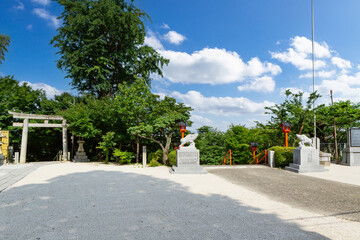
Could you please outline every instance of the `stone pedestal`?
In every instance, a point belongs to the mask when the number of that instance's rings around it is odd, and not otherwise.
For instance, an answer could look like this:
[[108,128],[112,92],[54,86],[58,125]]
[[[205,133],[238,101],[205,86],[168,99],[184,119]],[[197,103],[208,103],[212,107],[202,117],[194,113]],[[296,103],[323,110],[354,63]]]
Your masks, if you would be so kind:
[[347,132],[347,147],[343,149],[342,157],[342,161],[341,164],[351,166],[360,166],[360,128],[349,128]]
[[176,152],[177,166],[173,166],[170,172],[172,173],[185,174],[205,174],[207,173],[200,165],[199,150],[194,147],[181,147],[180,150],[176,150]]
[[326,166],[330,166],[331,158],[331,154],[329,153],[321,152],[320,150],[319,155],[319,161],[320,165]]
[[351,166],[360,166],[360,147],[347,147],[343,149],[342,161],[341,164]]
[[78,141],[77,141],[79,145],[78,149],[75,156],[74,157],[73,162],[89,162],[89,160],[86,155],[86,153],[83,147],[83,145],[85,141],[81,140],[80,140]]
[[323,166],[322,167],[319,163],[319,150],[313,147],[302,146],[295,149],[294,148],[293,155],[293,162],[288,166],[284,168],[287,170],[292,171],[297,173],[312,172],[319,172],[326,171]]

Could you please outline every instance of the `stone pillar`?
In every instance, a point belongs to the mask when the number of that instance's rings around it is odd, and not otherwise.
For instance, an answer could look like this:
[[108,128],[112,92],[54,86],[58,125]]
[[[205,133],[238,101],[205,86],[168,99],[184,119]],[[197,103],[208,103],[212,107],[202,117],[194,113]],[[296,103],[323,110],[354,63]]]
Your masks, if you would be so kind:
[[142,157],[143,167],[145,167],[147,163],[147,153],[146,146],[143,146],[143,156]]
[[62,138],[63,146],[63,155],[62,159],[63,161],[67,161],[68,159],[68,152],[67,135],[67,131],[66,120],[63,120],[62,125],[63,125],[62,130],[63,134]]
[[20,163],[26,163],[27,146],[28,134],[28,129],[29,119],[27,118],[25,118],[23,122],[22,137],[21,143],[20,156]]
[[19,162],[19,152],[15,152],[14,161],[15,164],[18,164]]
[[275,166],[275,151],[269,150],[268,153],[268,163],[271,168],[274,168]]

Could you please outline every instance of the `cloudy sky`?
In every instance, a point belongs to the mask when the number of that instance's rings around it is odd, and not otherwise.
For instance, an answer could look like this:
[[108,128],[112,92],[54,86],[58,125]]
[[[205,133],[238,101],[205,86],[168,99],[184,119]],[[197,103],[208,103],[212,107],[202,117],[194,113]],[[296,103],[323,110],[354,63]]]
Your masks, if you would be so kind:
[[[311,34],[311,0],[225,0],[221,1],[215,0],[135,0],[136,6],[148,13],[152,21],[146,21],[147,31],[146,44],[152,46],[161,54],[170,60],[170,64],[163,69],[164,79],[153,75],[152,91],[160,95],[169,95],[193,108],[192,118],[195,128],[208,124],[224,131],[231,123],[252,126],[254,121],[264,121],[269,117],[264,115],[264,107],[282,102],[284,98],[283,92],[287,88],[308,93],[312,91]],[[49,0],[0,0],[0,33],[11,35],[11,46],[4,63],[0,68],[0,75],[13,75],[20,81],[28,82],[35,88],[44,88],[50,96],[66,91],[75,93],[68,84],[70,80],[63,78],[65,74],[56,68],[56,50],[49,45],[50,40],[56,33],[56,28],[63,24],[57,18],[62,10],[56,3]],[[324,96],[317,102],[329,104],[330,100],[329,91],[333,89],[335,100],[349,99],[354,102],[360,102],[360,13],[360,0],[315,0],[315,47],[316,89]]]

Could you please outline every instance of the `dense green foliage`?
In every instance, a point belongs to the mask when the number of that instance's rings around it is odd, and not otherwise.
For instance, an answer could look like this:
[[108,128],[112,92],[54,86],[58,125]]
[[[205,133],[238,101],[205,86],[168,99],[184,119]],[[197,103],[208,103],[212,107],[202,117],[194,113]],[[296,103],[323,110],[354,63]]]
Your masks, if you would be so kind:
[[293,162],[293,150],[296,148],[291,147],[285,148],[287,147],[279,146],[275,146],[268,149],[269,150],[275,151],[275,167],[278,167],[283,168]]
[[118,158],[118,162],[121,164],[129,164],[131,163],[134,156],[134,154],[130,152],[124,151],[119,150],[121,149],[115,149],[113,155]]
[[168,165],[171,166],[176,165],[176,151],[170,151],[169,155],[168,156]]
[[223,157],[224,157],[227,151],[225,145],[225,137],[223,133],[211,127],[208,126],[204,126],[198,129],[198,136],[195,142],[196,146],[200,151],[200,163],[206,165],[218,165]]
[[169,62],[152,48],[144,44],[145,34],[144,20],[148,19],[148,15],[133,5],[132,1],[120,0],[103,0],[99,1],[91,0],[55,0],[65,9],[60,17],[63,21],[63,25],[58,30],[58,34],[52,39],[51,44],[59,49],[58,54],[61,56],[57,63],[58,68],[62,69],[67,73],[67,77],[72,79],[71,85],[81,92],[84,92],[92,94],[99,98],[106,96],[113,96],[117,90],[118,83],[130,83],[134,82],[137,76],[144,78],[149,84],[149,77],[151,73],[162,74],[161,67]]
[[10,44],[10,37],[8,35],[4,35],[0,34],[0,64],[2,64],[2,63],[5,59],[5,53],[9,51],[8,50],[7,48]]

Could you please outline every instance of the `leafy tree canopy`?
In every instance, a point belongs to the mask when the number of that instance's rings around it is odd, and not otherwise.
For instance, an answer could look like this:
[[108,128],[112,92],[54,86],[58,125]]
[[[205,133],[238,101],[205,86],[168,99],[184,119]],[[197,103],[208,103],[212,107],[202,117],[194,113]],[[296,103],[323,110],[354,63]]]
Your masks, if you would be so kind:
[[60,58],[57,63],[58,68],[65,70],[68,77],[72,79],[72,86],[82,92],[94,94],[99,98],[106,96],[112,96],[116,91],[119,83],[132,83],[136,78],[136,76],[144,78],[148,83],[151,72],[162,75],[161,67],[169,62],[162,57],[151,47],[144,45],[145,33],[144,20],[149,19],[148,15],[133,5],[133,1],[119,0],[103,0],[99,1],[95,0],[55,0],[65,8],[60,18],[63,20],[63,26],[58,29],[58,34],[51,40],[51,44],[59,49]]
[[137,80],[135,85],[121,85],[119,88],[119,93],[116,97],[115,103],[117,111],[122,115],[125,120],[129,133],[135,136],[153,141],[160,146],[163,152],[163,163],[167,164],[168,155],[171,145],[172,137],[178,130],[177,122],[182,121],[187,121],[190,117],[191,108],[186,106],[182,103],[177,103],[175,99],[167,96],[161,100],[159,96],[151,93],[145,82],[141,80]]
[[4,35],[0,34],[0,63],[1,65],[3,60],[4,62],[5,58],[5,52],[9,51],[7,50],[7,46],[11,45],[10,44],[10,37],[8,35]]

